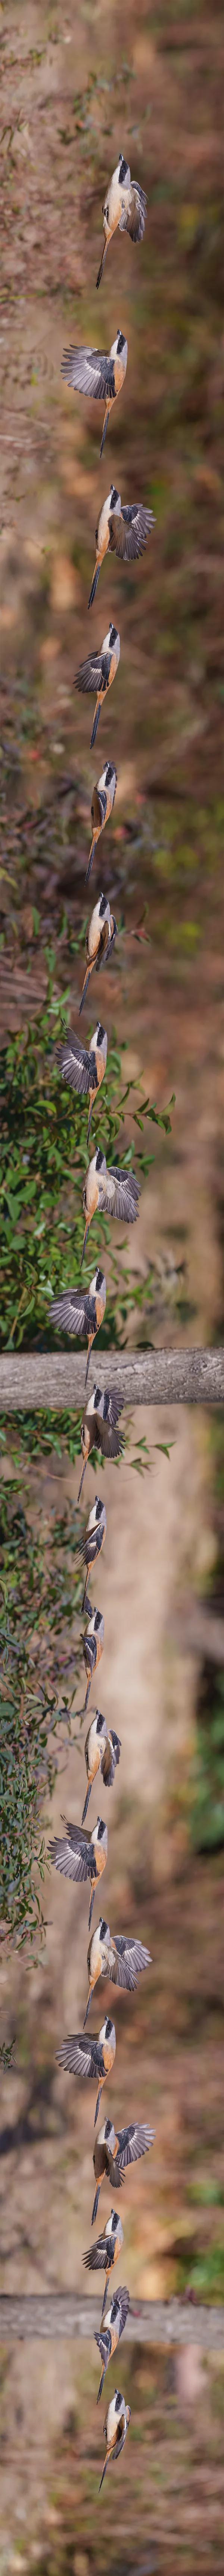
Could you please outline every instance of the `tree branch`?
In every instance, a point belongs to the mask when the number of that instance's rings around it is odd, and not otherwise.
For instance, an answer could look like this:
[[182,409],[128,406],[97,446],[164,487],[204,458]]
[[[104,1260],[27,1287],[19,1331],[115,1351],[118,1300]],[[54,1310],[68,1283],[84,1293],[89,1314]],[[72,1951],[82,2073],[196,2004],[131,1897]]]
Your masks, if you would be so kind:
[[[1,2343],[16,2338],[57,2337],[91,2338],[99,2325],[99,2297],[91,2296],[78,2297],[70,2293],[1,2297]],[[144,2344],[169,2346],[173,2344],[199,2344],[204,2351],[224,2351],[224,2308],[203,2306],[173,2297],[168,2301],[141,2301],[130,2309],[126,2324],[126,2335],[128,2340]]]
[[[117,1391],[122,1393],[126,1405],[161,1405],[185,1403],[217,1406],[224,1402],[224,1349],[209,1349],[194,1348],[187,1350],[165,1350],[118,1354],[112,1351],[92,1357],[89,1387],[99,1380],[101,1387],[114,1385]],[[6,1354],[0,1360],[0,1409],[9,1413],[24,1410],[52,1409],[59,1412],[64,1409],[72,1412],[83,1408],[86,1361],[85,1356],[70,1351],[63,1353]]]

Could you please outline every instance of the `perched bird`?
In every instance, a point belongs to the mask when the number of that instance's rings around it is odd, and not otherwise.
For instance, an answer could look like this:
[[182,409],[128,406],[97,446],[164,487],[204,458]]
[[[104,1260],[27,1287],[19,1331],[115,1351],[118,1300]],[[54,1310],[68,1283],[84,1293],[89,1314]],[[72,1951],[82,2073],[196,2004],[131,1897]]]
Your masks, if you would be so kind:
[[108,1840],[107,1827],[99,1816],[91,1834],[80,1826],[66,1821],[65,1835],[62,1841],[57,1836],[49,1845],[49,1856],[53,1864],[65,1877],[77,1882],[90,1880],[92,1891],[89,1915],[89,1928],[91,1922],[96,1882],[104,1871],[107,1859]]
[[102,507],[95,535],[96,543],[96,563],[88,603],[88,609],[92,604],[95,596],[102,563],[107,552],[113,552],[125,562],[142,555],[151,528],[154,524],[153,512],[134,502],[125,506],[121,504],[121,497],[112,483],[110,491]]
[[123,2449],[131,2417],[131,2410],[120,2391],[116,2389],[113,2397],[110,2401],[104,2426],[104,2432],[106,2443],[106,2456],[99,2489],[100,2493],[110,2458],[115,2460]]
[[112,2299],[105,2315],[105,2322],[102,2329],[102,2318],[100,2332],[95,2334],[95,2340],[99,2349],[103,2365],[97,2397],[97,2404],[99,2403],[103,2389],[105,2377],[109,2363],[115,2351],[124,2329],[130,2304],[129,2290],[124,2286],[119,2287],[117,2292],[113,2294]]
[[120,2254],[124,2239],[120,2215],[112,2208],[104,2230],[95,2243],[84,2253],[83,2260],[85,2267],[94,2270],[105,2272],[106,2276],[103,2300],[101,2324],[105,2310],[107,2295],[107,2287],[111,2270],[115,2265]]
[[97,350],[92,350],[88,347],[80,348],[76,346],[64,351],[61,370],[64,379],[73,389],[92,399],[105,401],[106,406],[100,453],[102,455],[111,410],[115,400],[122,389],[126,373],[128,350],[128,343],[119,327],[108,355]]
[[103,1321],[106,1303],[106,1281],[101,1269],[97,1268],[90,1283],[89,1290],[83,1293],[79,1290],[65,1291],[60,1298],[52,1301],[50,1311],[52,1319],[56,1327],[65,1331],[72,1336],[76,1334],[81,1338],[87,1335],[88,1343],[87,1363],[85,1377],[85,1386],[87,1381],[90,1360],[93,1343]]
[[119,1416],[123,1409],[123,1398],[117,1396],[116,1390],[107,1388],[103,1391],[94,1384],[93,1392],[87,1401],[85,1413],[81,1425],[81,1447],[84,1461],[78,1493],[78,1503],[79,1503],[87,1462],[92,1448],[101,1450],[102,1454],[108,1458],[113,1458],[122,1454],[123,1444],[122,1437],[117,1428]]
[[85,1745],[85,1756],[88,1786],[85,1799],[82,1820],[83,1824],[87,1811],[93,1782],[99,1770],[107,1787],[112,1786],[116,1767],[119,1762],[121,1746],[120,1741],[114,1730],[108,1730],[106,1720],[97,1709],[87,1735]]
[[132,1936],[122,1935],[111,1935],[109,1926],[105,1919],[100,1917],[99,1923],[92,1937],[87,1956],[87,1962],[89,1982],[89,1993],[83,2027],[85,2028],[90,2006],[91,1996],[98,1978],[102,1975],[119,1987],[133,1991],[137,1984],[138,1977],[151,1962],[151,1957],[147,1948]]
[[95,2178],[97,2187],[94,2199],[92,2215],[92,2226],[97,2215],[100,2189],[104,2178],[108,2178],[116,2191],[120,2188],[123,2178],[124,2169],[131,2163],[140,2159],[148,2150],[154,2139],[154,2133],[147,2124],[131,2124],[121,2132],[115,2133],[113,2123],[106,2119],[98,2135],[93,2153],[93,2161]]
[[[87,1708],[90,1693],[92,1676],[94,1671],[96,1671],[103,1652],[104,1638],[104,1619],[98,1608],[94,1607],[89,1619],[89,1623],[87,1628],[83,1642],[83,1653],[86,1673],[87,1675],[87,1686],[85,1702],[85,1713]],[[91,1612],[91,1604],[88,1605]],[[107,1827],[105,1831],[107,1835]]]
[[134,242],[141,241],[144,234],[147,200],[145,193],[137,181],[131,181],[130,168],[120,151],[118,162],[108,187],[102,209],[103,217],[104,247],[96,282],[97,289],[99,288],[109,242],[117,228],[122,232],[128,231]]
[[[82,1612],[84,1612],[87,1587],[89,1574],[105,1542],[107,1523],[105,1506],[96,1494],[95,1502],[90,1512],[84,1539],[82,1543],[82,1552],[85,1560],[86,1568],[85,1585],[82,1606]],[[100,1763],[96,1762],[95,1769],[100,1768]]]
[[114,764],[107,761],[99,779],[93,790],[93,796],[91,808],[91,815],[93,835],[85,881],[87,883],[90,876],[98,839],[113,809],[117,780],[117,774]]
[[97,2039],[97,2035],[85,2039],[84,2034],[71,2035],[68,2039],[64,2041],[60,2050],[56,2052],[57,2060],[60,2066],[81,2078],[99,2080],[94,2121],[95,2127],[99,2111],[102,2089],[113,2066],[116,2049],[116,2038],[115,2027],[111,2019],[106,2016]]
[[81,1262],[82,1267],[91,1221],[97,1212],[128,1223],[135,1223],[138,1211],[137,1206],[139,1195],[139,1183],[131,1169],[126,1170],[119,1166],[110,1166],[107,1170],[106,1159],[99,1147],[91,1159],[87,1171],[84,1185],[82,1203],[86,1221]]
[[69,1030],[66,1041],[56,1049],[55,1060],[62,1074],[62,1079],[73,1089],[81,1095],[89,1094],[90,1103],[87,1134],[87,1145],[89,1140],[93,1105],[96,1093],[101,1085],[106,1070],[107,1054],[107,1034],[99,1021],[89,1044],[89,1049],[85,1049],[82,1044],[80,1036],[77,1037]]
[[103,640],[100,652],[92,652],[86,661],[79,667],[75,680],[75,686],[79,693],[96,692],[96,708],[90,742],[90,749],[94,745],[96,738],[100,716],[100,711],[104,698],[110,687],[116,675],[120,656],[120,637],[118,631],[110,620],[109,628]]
[[98,972],[103,958],[106,964],[117,934],[117,926],[115,918],[111,913],[109,900],[102,892],[93,910],[86,935],[85,946],[85,951],[87,962],[87,966],[79,1009],[79,1017],[81,1014],[91,974],[95,966]]

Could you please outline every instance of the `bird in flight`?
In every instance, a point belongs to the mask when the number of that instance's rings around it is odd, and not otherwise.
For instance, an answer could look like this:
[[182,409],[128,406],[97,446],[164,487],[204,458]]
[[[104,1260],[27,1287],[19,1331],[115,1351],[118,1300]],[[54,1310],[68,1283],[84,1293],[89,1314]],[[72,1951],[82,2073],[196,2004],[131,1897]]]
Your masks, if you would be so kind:
[[[83,1642],[83,1652],[87,1681],[87,1685],[84,1710],[86,1714],[90,1693],[92,1676],[97,1669],[103,1652],[104,1638],[104,1619],[96,1605],[91,1612],[91,1603],[86,1596],[86,1607],[90,1613],[89,1622]],[[107,1830],[105,1826],[105,1833],[107,1836]]]
[[151,1963],[151,1957],[147,1948],[134,1936],[112,1935],[108,1923],[101,1917],[92,1937],[87,1956],[87,1963],[89,1983],[89,1993],[83,2027],[85,2027],[89,2012],[92,1992],[100,1976],[104,1976],[118,1987],[131,1991],[136,1988],[138,1977]]
[[154,513],[136,501],[126,506],[121,504],[121,497],[112,483],[110,491],[102,507],[95,533],[96,549],[96,563],[88,603],[88,609],[93,603],[103,561],[108,552],[115,553],[125,563],[142,555],[150,531],[154,524]]
[[[94,1504],[90,1512],[84,1539],[81,1543],[86,1569],[85,1585],[82,1606],[82,1612],[84,1611],[86,1594],[89,1574],[99,1555],[105,1542],[107,1523],[105,1506],[96,1494]],[[96,1762],[95,1769],[100,1768],[100,1762]]]
[[91,815],[93,835],[85,879],[86,884],[89,880],[98,840],[113,809],[117,780],[117,772],[114,764],[107,761],[104,765],[100,778],[94,787],[91,809]]
[[88,1784],[85,1799],[82,1820],[83,1824],[87,1812],[92,1786],[99,1770],[107,1787],[113,1784],[116,1766],[119,1762],[121,1746],[120,1741],[114,1730],[108,1730],[106,1720],[100,1711],[96,1710],[87,1735],[85,1745],[85,1758]]
[[85,952],[87,964],[79,1009],[79,1017],[81,1014],[91,974],[95,966],[98,972],[103,958],[106,963],[113,946],[117,933],[117,924],[115,918],[111,913],[109,900],[102,892],[93,910],[87,930],[85,942]]
[[104,1392],[94,1384],[93,1392],[87,1400],[86,1408],[81,1425],[81,1447],[84,1461],[78,1493],[78,1504],[80,1499],[87,1462],[92,1448],[101,1450],[102,1454],[109,1459],[121,1455],[123,1447],[122,1437],[117,1428],[119,1416],[123,1409],[123,1398],[117,1396],[116,1390],[105,1388]]
[[54,1324],[57,1329],[67,1332],[71,1336],[76,1335],[82,1338],[87,1337],[88,1343],[87,1363],[85,1377],[86,1386],[93,1343],[103,1321],[106,1303],[106,1278],[99,1267],[95,1272],[90,1284],[88,1291],[75,1290],[65,1291],[59,1298],[51,1302],[50,1313]]
[[138,1211],[139,1184],[131,1168],[126,1170],[122,1167],[111,1166],[107,1169],[106,1158],[98,1147],[95,1154],[90,1160],[85,1179],[82,1203],[86,1221],[81,1262],[81,1267],[85,1253],[91,1221],[97,1212],[127,1223],[135,1223]]
[[100,2333],[95,2333],[95,2340],[100,2352],[101,2358],[103,2364],[97,2398],[97,2404],[99,2403],[103,2389],[105,2377],[110,2360],[113,2356],[125,2327],[128,2312],[130,2304],[130,2297],[128,2289],[120,2285],[118,2289],[113,2295],[105,2315],[104,2326],[101,2321]]
[[108,1844],[107,1827],[99,1816],[91,1834],[88,1830],[66,1821],[64,1839],[56,1837],[49,1845],[49,1856],[53,1864],[60,1873],[76,1882],[90,1880],[92,1890],[89,1915],[89,1929],[92,1915],[96,1881],[101,1877],[106,1864]]
[[56,1050],[55,1061],[66,1084],[74,1090],[81,1096],[89,1094],[90,1103],[87,1133],[87,1145],[89,1140],[93,1106],[96,1094],[101,1085],[106,1070],[107,1054],[107,1034],[99,1021],[89,1043],[89,1049],[83,1047],[80,1036],[76,1037],[70,1030],[66,1039]]
[[103,2272],[106,2276],[102,2309],[102,2321],[106,2305],[108,2283],[111,2269],[115,2267],[121,2251],[124,2239],[120,2215],[112,2206],[110,2216],[107,2221],[103,2232],[84,2254],[83,2261],[86,2268]]
[[69,2036],[63,2043],[61,2049],[56,2052],[57,2062],[64,2070],[87,2080],[98,2081],[98,2087],[94,2121],[95,2128],[99,2110],[102,2090],[114,2063],[116,2048],[116,2038],[115,2027],[111,2019],[107,2015],[98,2035],[84,2036],[84,2033]]
[[100,2493],[109,2461],[118,2457],[124,2446],[125,2441],[131,2417],[131,2410],[120,2391],[116,2389],[113,2397],[110,2401],[104,2426],[104,2432],[106,2443],[106,2456],[100,2484]]
[[98,2135],[93,2153],[93,2161],[96,2186],[92,2215],[92,2226],[97,2216],[100,2189],[104,2179],[108,2179],[116,2192],[122,2186],[124,2169],[147,2153],[154,2140],[154,2133],[147,2124],[133,2123],[120,2132],[116,2133],[112,2122],[106,2120]]
[[96,694],[96,705],[93,726],[90,741],[90,749],[95,743],[99,723],[101,706],[106,695],[116,675],[120,656],[120,636],[118,631],[111,621],[108,630],[103,639],[100,652],[92,652],[84,663],[80,665],[75,678],[75,686],[79,693],[91,692]]
[[110,414],[116,399],[122,389],[126,373],[128,350],[127,340],[119,328],[109,354],[85,346],[80,348],[76,345],[64,351],[61,369],[62,377],[72,388],[92,400],[103,400],[106,406],[100,451],[100,458],[103,451]]
[[142,240],[144,233],[147,208],[147,198],[138,181],[131,181],[130,168],[120,151],[117,165],[107,188],[104,202],[102,207],[103,219],[104,247],[96,282],[97,289],[100,284],[109,242],[117,228],[122,232],[128,232],[135,243]]

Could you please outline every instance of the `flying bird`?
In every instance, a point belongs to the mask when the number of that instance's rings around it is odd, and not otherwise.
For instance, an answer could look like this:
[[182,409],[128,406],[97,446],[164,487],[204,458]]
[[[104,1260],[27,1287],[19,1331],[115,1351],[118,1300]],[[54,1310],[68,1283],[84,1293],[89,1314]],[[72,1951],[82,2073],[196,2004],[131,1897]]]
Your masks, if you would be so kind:
[[91,2270],[98,2270],[106,2274],[105,2285],[103,2299],[101,2324],[106,2305],[108,2283],[111,2270],[116,2264],[120,2254],[124,2240],[123,2231],[120,2215],[112,2208],[103,2232],[96,2241],[84,2254],[83,2259],[85,2267]]
[[85,1377],[86,1386],[93,1343],[103,1321],[106,1303],[106,1278],[99,1267],[95,1272],[90,1284],[89,1289],[86,1293],[76,1290],[65,1291],[59,1299],[52,1301],[50,1311],[52,1319],[57,1329],[62,1329],[70,1335],[76,1335],[82,1338],[87,1337],[88,1343],[87,1363]]
[[115,918],[111,913],[109,900],[102,892],[93,910],[88,927],[85,942],[85,951],[87,966],[79,1009],[79,1017],[81,1014],[91,974],[95,966],[98,972],[103,958],[106,964],[117,934],[117,924]]
[[120,2132],[116,2133],[112,2122],[106,2120],[98,2135],[93,2153],[93,2161],[96,2186],[92,2215],[92,2226],[96,2218],[98,2206],[100,2189],[104,2179],[109,2179],[115,2191],[119,2189],[123,2180],[123,2174],[126,2167],[141,2158],[148,2150],[154,2139],[154,2133],[147,2124],[131,2124]]
[[[91,1614],[83,1642],[83,1653],[86,1673],[87,1675],[87,1685],[85,1703],[85,1713],[87,1708],[90,1694],[92,1676],[97,1669],[103,1652],[104,1640],[104,1620],[103,1615],[96,1606],[91,1613],[91,1603],[88,1603],[88,1608]],[[107,1834],[107,1827],[104,1832]],[[86,1608],[88,1600],[87,1595]]]
[[92,1448],[101,1450],[102,1454],[108,1458],[113,1458],[122,1454],[123,1444],[122,1437],[117,1428],[119,1416],[123,1409],[123,1398],[117,1396],[116,1390],[106,1388],[103,1393],[95,1384],[91,1395],[87,1400],[86,1408],[81,1425],[81,1447],[84,1461],[78,1493],[78,1504],[79,1502],[88,1458]]
[[102,209],[103,217],[104,247],[96,282],[97,289],[100,284],[108,246],[115,231],[119,226],[120,232],[128,232],[135,243],[143,239],[147,206],[147,198],[138,181],[131,181],[130,168],[120,151],[118,162],[108,187]]
[[91,1921],[96,1881],[100,1878],[106,1865],[108,1844],[107,1827],[99,1817],[91,1833],[80,1826],[66,1821],[64,1840],[57,1837],[49,1844],[49,1856],[53,1864],[60,1873],[76,1882],[90,1880],[92,1890],[89,1915],[89,1928]]
[[87,883],[90,876],[98,839],[113,809],[117,780],[117,774],[114,764],[107,761],[97,783],[94,787],[91,809],[91,815],[93,835],[85,881]]
[[87,1811],[93,1782],[99,1770],[103,1778],[104,1785],[110,1787],[113,1783],[116,1767],[119,1762],[121,1746],[120,1741],[114,1730],[108,1730],[106,1720],[100,1711],[96,1710],[87,1735],[85,1745],[85,1758],[88,1784],[85,1799],[82,1820],[83,1824]]
[[97,1212],[130,1224],[135,1223],[138,1211],[139,1184],[131,1168],[126,1170],[122,1167],[111,1166],[107,1168],[106,1159],[99,1147],[89,1163],[84,1183],[82,1203],[86,1221],[81,1262],[82,1267],[91,1221]]
[[71,2035],[64,2041],[60,2050],[56,2052],[58,2064],[68,2071],[84,2079],[98,2081],[98,2088],[94,2121],[95,2127],[99,2110],[102,2090],[114,2063],[116,2048],[116,2038],[115,2027],[111,2019],[107,2015],[98,2035],[93,2035],[89,2038],[83,2034]]
[[[82,1612],[84,1611],[86,1594],[89,1574],[99,1555],[105,1542],[107,1523],[105,1506],[96,1494],[95,1502],[90,1512],[84,1539],[82,1543],[82,1552],[86,1566],[86,1573],[84,1593],[82,1605]],[[101,1763],[96,1762],[96,1772]]]
[[113,2356],[125,2327],[128,2312],[130,2304],[130,2297],[128,2289],[124,2286],[119,2286],[118,2291],[113,2294],[112,2299],[106,2312],[104,2326],[101,2325],[100,2332],[95,2334],[95,2340],[100,2352],[101,2358],[103,2364],[97,2398],[97,2404],[99,2403],[103,2389],[105,2377],[110,2360]]
[[142,554],[150,531],[154,523],[154,515],[152,511],[135,502],[129,505],[121,505],[121,496],[111,483],[110,491],[102,507],[95,535],[96,547],[96,563],[88,603],[88,609],[92,605],[96,592],[102,563],[108,551],[113,552],[125,562],[135,559]]
[[101,1917],[92,1937],[87,1956],[87,1961],[89,1984],[89,1993],[83,2027],[85,2027],[89,2012],[92,1992],[99,1977],[104,1976],[118,1987],[133,1991],[137,1984],[138,1977],[151,1962],[151,1956],[147,1948],[134,1936],[112,1935],[108,1923]]
[[117,2458],[123,2449],[131,2417],[131,2410],[121,2393],[116,2389],[114,2395],[109,2404],[104,2427],[104,2432],[106,2443],[106,2456],[100,2484],[100,2493],[109,2461]]
[[55,1060],[62,1075],[62,1079],[81,1096],[89,1094],[90,1103],[87,1134],[87,1145],[89,1140],[94,1099],[103,1079],[106,1070],[107,1054],[107,1034],[99,1021],[89,1043],[89,1049],[85,1049],[82,1044],[80,1036],[76,1037],[70,1030],[66,1039],[56,1050]]
[[100,652],[92,652],[84,663],[79,667],[75,680],[75,686],[79,693],[93,692],[96,696],[96,708],[90,742],[90,749],[94,745],[96,738],[100,716],[100,712],[103,701],[116,675],[120,656],[120,637],[118,631],[111,621],[109,627],[103,640]]
[[102,400],[106,405],[100,453],[101,458],[105,441],[110,414],[114,403],[123,386],[127,367],[128,345],[124,335],[118,327],[115,339],[108,354],[88,347],[80,348],[76,346],[64,351],[61,369],[62,376],[73,389],[93,400]]

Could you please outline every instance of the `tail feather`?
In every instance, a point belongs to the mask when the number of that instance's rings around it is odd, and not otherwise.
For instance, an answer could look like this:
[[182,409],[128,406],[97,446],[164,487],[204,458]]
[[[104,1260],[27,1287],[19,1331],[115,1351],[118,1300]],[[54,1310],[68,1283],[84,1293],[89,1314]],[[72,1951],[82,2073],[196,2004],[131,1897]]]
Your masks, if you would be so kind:
[[90,876],[96,848],[97,844],[96,838],[94,838],[92,842],[91,847],[89,858],[88,867],[86,873],[84,882],[87,884]]
[[95,2194],[93,2206],[91,2223],[93,2227],[97,2214],[100,2192],[100,2185],[98,2185]]
[[[104,2366],[102,2370],[97,2397],[97,2405],[99,2404],[103,2389],[106,2373],[106,2366]],[[94,2339],[99,2340],[98,2337]]]
[[88,1923],[88,1928],[90,1931],[93,1910],[95,1890],[95,1884],[92,1890],[89,1912]]
[[83,2029],[85,2028],[87,2021],[90,2007],[91,1997],[91,1990],[90,1988],[84,2019],[83,2025]]
[[[92,1346],[92,1335],[89,1342],[88,1350],[87,1363],[85,1377],[85,1385],[86,1387],[91,1356]],[[88,1127],[87,1141],[88,1143],[89,1128],[89,1124]]]
[[108,2287],[108,2283],[109,2275],[107,2271],[104,2291],[103,2298],[101,2318],[101,2325],[103,2318],[104,2315],[107,2297]]
[[90,748],[92,748],[95,744],[98,727],[100,716],[100,702],[96,708],[96,709],[92,731],[90,741]]
[[91,1782],[87,1789],[82,1816],[82,1824],[84,1823],[87,1814],[89,1801],[91,1793]]
[[100,285],[102,275],[105,261],[107,249],[107,242],[104,246],[99,269],[96,282],[96,289],[98,289]]
[[87,1460],[85,1459],[82,1470],[81,1478],[79,1487],[77,1501],[79,1505],[80,1498],[82,1489],[85,1473],[86,1468]]
[[91,1098],[90,1105],[88,1121],[87,1134],[87,1145],[88,1145],[91,1127],[92,1116],[93,1102],[93,1095]]
[[96,2105],[94,2123],[94,2128],[96,2126],[100,2105],[102,2087],[102,2083],[100,2083],[98,2090]]
[[103,429],[101,445],[100,450],[100,460],[102,455],[106,437],[109,417],[108,411],[106,411],[104,424]]
[[91,969],[89,967],[85,976],[80,1005],[79,1008],[79,1016],[80,1016],[83,1008],[85,997],[87,992]]
[[105,2461],[102,2475],[100,2483],[99,2492],[101,2491],[102,2486],[106,2472],[106,2471],[108,2464],[109,2456],[109,2452],[108,2454],[107,2452]]
[[97,588],[99,578],[100,568],[100,564],[95,570],[92,583],[88,601],[88,610],[93,603],[95,596]]

